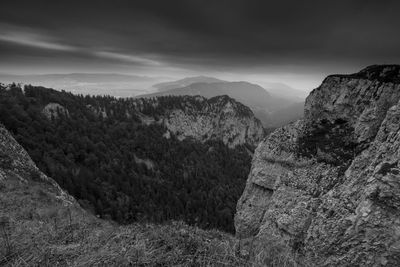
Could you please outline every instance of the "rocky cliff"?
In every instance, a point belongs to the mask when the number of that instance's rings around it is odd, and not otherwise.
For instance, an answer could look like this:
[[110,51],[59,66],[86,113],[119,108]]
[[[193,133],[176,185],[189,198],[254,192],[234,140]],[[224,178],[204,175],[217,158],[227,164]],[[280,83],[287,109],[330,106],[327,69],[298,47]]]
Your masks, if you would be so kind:
[[304,119],[278,129],[259,145],[255,153],[250,174],[243,194],[238,203],[235,224],[241,252],[255,259],[260,258],[268,262],[269,255],[266,250],[291,256],[291,260],[314,266],[400,266],[400,124],[400,65],[380,65],[368,67],[356,74],[328,76],[319,87],[312,91],[306,101]]
[[61,105],[57,103],[49,103],[43,108],[42,112],[48,119],[52,119],[52,118],[56,119],[61,115],[67,117],[69,116],[69,114],[68,110]]
[[[63,190],[59,186],[55,181],[44,174],[38,169],[28,154],[15,140],[7,130],[0,123],[0,188],[5,189],[6,185],[17,184],[27,185],[31,182],[36,182],[43,183],[51,193],[52,197],[64,205],[67,206],[78,205],[74,198],[69,195]],[[1,205],[2,209],[0,210],[0,214],[5,211],[5,206]]]
[[[136,99],[136,105],[138,110],[143,113],[143,122],[147,124],[150,120],[165,125],[168,130],[167,137],[171,132],[181,140],[188,138],[193,138],[202,142],[209,140],[220,140],[230,147],[247,144],[254,147],[261,141],[264,136],[264,130],[260,121],[254,115],[250,109],[242,104],[227,96],[219,96],[208,99],[200,96],[167,96],[148,99]],[[153,109],[148,109],[149,105]]]

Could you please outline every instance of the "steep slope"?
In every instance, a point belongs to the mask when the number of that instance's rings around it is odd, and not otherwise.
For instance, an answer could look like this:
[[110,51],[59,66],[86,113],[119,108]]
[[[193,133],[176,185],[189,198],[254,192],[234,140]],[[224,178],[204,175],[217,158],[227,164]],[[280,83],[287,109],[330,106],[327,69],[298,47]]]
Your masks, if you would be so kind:
[[[285,108],[301,100],[295,98],[295,100],[291,97],[282,97],[268,93],[265,89],[258,85],[246,82],[201,82],[197,83],[192,83],[186,86],[162,91],[150,94],[136,96],[139,97],[148,97],[174,95],[190,95],[194,96],[198,95],[209,98],[221,95],[227,95],[242,103],[250,108],[262,122],[266,127],[270,127],[278,125],[282,125],[283,121],[274,120],[272,113]],[[295,109],[288,109],[285,113],[296,112],[293,114],[287,116],[292,117],[297,119],[301,117],[301,111],[300,113]]]
[[246,144],[254,148],[261,140],[264,136],[264,130],[259,120],[255,118],[251,110],[242,104],[227,96],[219,96],[208,99],[200,96],[192,97],[193,96],[171,97],[160,97],[152,99],[140,99],[136,100],[136,108],[145,115],[148,115],[143,119],[148,121],[155,113],[157,118],[153,119],[154,123],[158,123],[164,125],[168,130],[167,137],[171,132],[181,140],[189,137],[202,142],[209,140],[220,140],[225,144],[232,148],[237,146]]
[[121,226],[99,219],[81,208],[75,200],[58,186],[56,182],[39,171],[27,153],[14,139],[2,125],[0,127],[0,265],[5,266],[194,266],[247,266],[246,262],[234,255],[234,238],[219,231],[206,231],[177,222],[160,225],[155,225],[146,223]]
[[400,152],[400,66],[396,65],[370,66],[356,74],[348,75],[333,75],[326,78],[321,85],[310,94],[306,101],[304,120],[293,123],[277,130],[258,146],[253,159],[252,166],[245,190],[237,206],[235,225],[243,254],[249,253],[254,257],[267,254],[272,247],[276,253],[291,255],[292,262],[299,261],[312,266],[398,266],[400,262],[400,172],[399,168]]

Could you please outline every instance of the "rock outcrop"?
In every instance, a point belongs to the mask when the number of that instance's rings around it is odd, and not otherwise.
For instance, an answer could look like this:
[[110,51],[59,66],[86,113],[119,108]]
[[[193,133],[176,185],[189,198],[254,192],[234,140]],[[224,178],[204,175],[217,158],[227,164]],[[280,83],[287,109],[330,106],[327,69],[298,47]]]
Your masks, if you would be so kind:
[[[254,147],[261,141],[264,136],[264,130],[260,121],[257,119],[249,108],[229,97],[224,95],[215,97],[209,99],[199,96],[174,96],[160,97],[149,99],[136,99],[138,111],[145,113],[140,116],[144,124],[155,123],[164,124],[167,129],[181,140],[188,138],[192,138],[202,142],[209,140],[220,140],[227,145],[232,148],[238,145],[242,145],[247,144]],[[154,115],[146,111],[145,107],[150,105],[158,112],[155,120],[150,120]],[[170,134],[166,132],[166,137]]]
[[304,120],[298,121],[276,130],[256,148],[250,174],[243,194],[238,203],[235,224],[242,254],[248,253],[254,258],[263,254],[268,249],[297,256],[295,260],[313,266],[399,266],[400,262],[400,78],[400,66],[396,65],[370,66],[356,74],[328,76],[318,88],[312,91],[306,101]]
[[[62,203],[66,206],[78,205],[75,199],[63,190],[60,187],[55,181],[47,176],[39,170],[26,151],[22,148],[5,128],[0,123],[0,187],[14,183],[23,184],[27,184],[31,181],[44,183],[54,199]],[[7,209],[0,205],[0,208],[5,208],[0,210],[0,214]]]
[[87,105],[86,106],[87,110],[88,109],[97,117],[107,118],[107,114],[104,107],[103,108],[92,106],[94,105],[89,104]]
[[69,115],[69,113],[67,109],[61,105],[57,103],[49,103],[43,108],[42,113],[49,119],[56,119],[61,115],[68,117]]

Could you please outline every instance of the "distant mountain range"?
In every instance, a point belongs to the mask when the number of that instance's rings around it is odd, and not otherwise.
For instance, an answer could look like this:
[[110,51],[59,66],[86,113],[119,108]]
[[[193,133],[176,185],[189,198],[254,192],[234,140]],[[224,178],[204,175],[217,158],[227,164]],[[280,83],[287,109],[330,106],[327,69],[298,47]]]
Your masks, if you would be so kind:
[[12,80],[16,81],[19,80],[23,81],[28,80],[32,81],[41,82],[49,80],[53,81],[56,80],[63,80],[67,79],[84,82],[108,82],[111,80],[118,80],[126,82],[147,81],[154,81],[154,79],[146,76],[130,75],[110,73],[70,73],[68,74],[48,74],[26,75],[18,75],[0,74],[0,78],[3,79],[3,78]]
[[190,77],[182,79],[176,81],[159,83],[152,86],[157,89],[158,89],[159,92],[167,91],[173,89],[184,87],[188,86],[194,83],[211,83],[226,82],[224,81],[213,77],[201,76],[197,76],[193,77]]
[[[0,83],[8,84],[13,82],[17,83],[37,85],[63,90],[69,91],[76,94],[103,95],[111,95],[117,97],[148,97],[170,95],[198,95],[209,98],[221,95],[227,95],[249,107],[266,128],[272,128],[281,126],[287,123],[301,118],[303,113],[303,105],[306,93],[302,91],[294,89],[287,85],[280,83],[264,83],[264,88],[258,85],[243,81],[233,82],[226,81],[212,77],[202,76],[189,77],[175,81],[163,82],[167,77],[154,77],[108,73],[81,73],[59,74],[27,75],[13,75],[0,73]],[[153,93],[147,93],[153,90]]]
[[276,83],[272,83],[268,84],[268,90],[258,85],[243,81],[237,82],[231,82],[220,80],[212,77],[200,76],[196,77],[191,77],[171,82],[161,83],[152,86],[159,91],[149,94],[140,95],[136,97],[150,97],[172,95],[200,95],[204,97],[209,98],[221,95],[227,95],[233,98],[251,108],[257,118],[259,118],[265,127],[277,127],[298,119],[303,116],[303,109],[305,96],[304,92],[292,88],[284,84]]
[[308,94],[308,92],[306,91],[297,90],[285,84],[281,83],[264,83],[262,87],[273,95],[284,98],[290,99],[297,102],[298,101],[304,101]]
[[130,75],[110,73],[71,73],[69,74],[54,74],[32,75],[22,75],[0,74],[0,82],[7,84],[12,82],[26,84],[38,85],[57,89],[70,91],[79,94],[102,95],[112,95],[118,97],[131,97],[138,94],[142,94],[148,92],[152,85],[166,79],[161,77],[153,77],[134,75]]

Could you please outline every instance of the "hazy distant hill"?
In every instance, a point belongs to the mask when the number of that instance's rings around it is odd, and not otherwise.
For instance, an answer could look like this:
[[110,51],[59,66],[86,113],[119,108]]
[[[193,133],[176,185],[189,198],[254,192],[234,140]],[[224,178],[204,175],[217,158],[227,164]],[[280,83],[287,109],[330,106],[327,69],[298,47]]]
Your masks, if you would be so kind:
[[265,84],[265,82],[263,85],[265,89],[273,95],[284,98],[290,99],[297,102],[302,101],[304,101],[308,94],[308,92],[295,89],[285,84],[279,83],[269,83]]
[[108,73],[70,73],[68,74],[49,74],[27,75],[18,75],[0,74],[0,79],[8,79],[14,81],[20,81],[22,82],[30,80],[35,82],[48,81],[64,80],[68,79],[76,81],[85,82],[108,82],[111,80],[118,80],[124,82],[149,81],[154,81],[154,79],[146,76],[131,75]]
[[70,91],[74,93],[97,95],[112,95],[118,97],[131,97],[138,94],[142,94],[148,92],[149,88],[155,83],[162,81],[162,77],[154,77],[108,73],[71,73],[69,74],[54,74],[32,75],[20,75],[0,74],[0,82],[7,83],[15,82],[17,83],[37,85]]
[[165,82],[153,85],[153,87],[157,89],[160,92],[167,91],[173,89],[184,87],[185,87],[194,83],[207,83],[226,82],[224,81],[213,77],[201,76],[196,76],[194,77],[188,77],[180,80],[169,82]]
[[[208,98],[220,95],[228,95],[248,106],[253,106],[263,108],[268,105],[269,110],[270,109],[276,106],[280,106],[280,103],[276,103],[276,99],[260,86],[246,82],[219,82],[207,83],[202,82],[198,83],[193,83],[184,87],[167,90],[145,95],[141,95],[137,97],[159,96],[166,95],[200,95]],[[279,101],[283,101],[286,105],[291,102],[280,98]]]
[[[224,81],[214,82],[210,82],[215,78],[203,77],[188,78],[162,85],[155,85],[161,88],[161,90],[152,94],[140,95],[137,97],[149,97],[171,95],[200,95],[209,98],[220,95],[227,95],[248,106],[266,127],[277,127],[302,117],[302,104],[300,104],[301,108],[293,108],[292,106],[302,102],[302,98],[297,96],[299,91],[282,84],[276,84],[277,88],[271,90],[276,93],[270,93],[262,87],[258,85],[243,81],[237,82],[228,82]],[[171,86],[186,83],[201,78],[208,80],[209,82],[196,82],[183,87],[166,90]],[[297,93],[290,97],[290,91]],[[282,90],[282,96],[279,95],[280,87]]]
[[270,125],[277,127],[277,126],[284,125],[297,120],[303,117],[304,113],[304,101],[300,102],[294,103],[286,107],[276,110],[270,114],[270,119],[269,121]]

